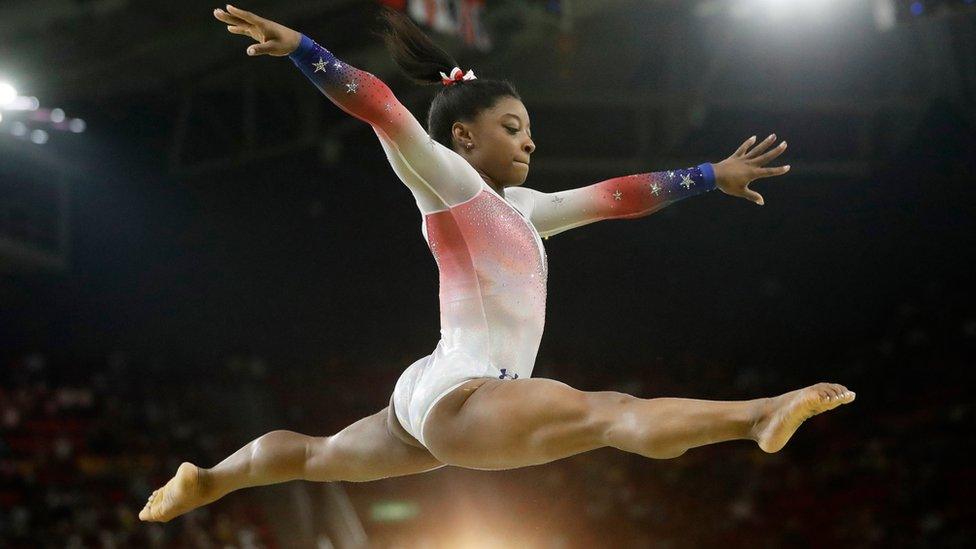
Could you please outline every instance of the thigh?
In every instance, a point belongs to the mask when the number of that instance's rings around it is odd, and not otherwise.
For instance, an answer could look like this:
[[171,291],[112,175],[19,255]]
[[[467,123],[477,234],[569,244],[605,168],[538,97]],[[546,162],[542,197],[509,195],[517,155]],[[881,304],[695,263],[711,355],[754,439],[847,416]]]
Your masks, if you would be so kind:
[[434,457],[423,447],[411,446],[392,434],[388,426],[388,407],[375,414],[359,420],[334,435],[322,438],[308,460],[306,480],[339,480],[359,482],[425,472],[445,465]]
[[478,379],[461,386],[439,402],[430,413],[424,428],[424,439],[433,455],[447,464],[478,469],[503,469],[541,464],[605,446],[606,432],[611,423],[610,412],[614,403],[624,394],[612,392],[584,392],[558,381],[541,378],[510,380]]

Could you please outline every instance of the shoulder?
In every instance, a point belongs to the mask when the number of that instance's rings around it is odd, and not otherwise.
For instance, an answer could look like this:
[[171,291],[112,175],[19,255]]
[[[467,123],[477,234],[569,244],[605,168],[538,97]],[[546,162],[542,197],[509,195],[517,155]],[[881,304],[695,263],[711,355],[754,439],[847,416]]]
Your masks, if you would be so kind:
[[545,194],[534,189],[521,186],[513,186],[505,189],[505,194],[506,200],[527,217],[530,217],[537,201],[541,197]]

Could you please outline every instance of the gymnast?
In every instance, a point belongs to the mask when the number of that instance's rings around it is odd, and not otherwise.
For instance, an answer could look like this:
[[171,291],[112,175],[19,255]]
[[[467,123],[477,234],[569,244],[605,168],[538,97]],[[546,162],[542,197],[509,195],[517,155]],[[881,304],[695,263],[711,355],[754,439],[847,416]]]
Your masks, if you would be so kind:
[[407,367],[397,381],[388,406],[331,436],[314,437],[280,429],[260,436],[210,469],[183,462],[168,483],[152,493],[139,515],[140,520],[165,522],[241,488],[298,480],[362,482],[429,471],[448,465],[481,470],[499,470],[542,464],[607,446],[655,459],[675,458],[695,447],[738,439],[753,440],[765,452],[778,452],[807,418],[853,401],[856,395],[840,384],[819,383],[773,397],[736,401],[660,398],[645,399],[614,391],[583,392],[556,380],[531,377],[544,326],[548,267],[542,238],[601,220],[641,218],[677,201],[715,189],[763,205],[763,196],[748,187],[756,179],[784,175],[790,166],[764,167],[787,149],[785,140],[774,147],[775,134],[757,144],[754,135],[721,163],[618,177],[575,189],[546,194],[523,186],[535,148],[528,111],[510,82],[478,78],[471,69],[466,71],[403,14],[386,8],[381,14],[387,25],[384,40],[397,65],[416,82],[441,86],[430,107],[426,131],[381,80],[340,60],[304,34],[230,5],[213,13],[233,33],[253,38],[246,55],[287,57],[339,108],[371,125],[395,173],[412,194],[422,215],[421,231],[438,266],[441,338],[432,352]]

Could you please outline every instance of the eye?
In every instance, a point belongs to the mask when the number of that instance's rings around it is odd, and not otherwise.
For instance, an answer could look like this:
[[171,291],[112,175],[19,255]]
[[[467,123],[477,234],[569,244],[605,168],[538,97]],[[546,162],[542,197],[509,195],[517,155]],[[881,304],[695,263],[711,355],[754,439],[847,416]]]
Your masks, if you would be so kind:
[[510,133],[514,135],[514,134],[518,133],[519,130],[516,128],[514,128],[506,126],[506,128]]

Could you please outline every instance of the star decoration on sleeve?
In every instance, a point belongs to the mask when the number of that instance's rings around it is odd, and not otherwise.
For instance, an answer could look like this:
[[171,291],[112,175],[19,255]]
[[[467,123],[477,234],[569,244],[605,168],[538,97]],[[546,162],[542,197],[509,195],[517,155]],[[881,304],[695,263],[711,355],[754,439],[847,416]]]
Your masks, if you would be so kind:
[[347,89],[346,92],[348,94],[355,94],[357,91],[358,87],[358,83],[354,82],[351,82],[346,84]]
[[564,200],[565,199],[557,195],[552,198],[551,202],[555,204],[558,208],[561,204]]
[[389,112],[393,111],[392,110],[392,106],[391,103],[387,102],[384,105],[384,111]]
[[681,176],[682,178],[682,182],[681,180],[680,185],[684,186],[686,189],[690,189],[691,186],[694,185],[694,182],[689,175],[685,174],[682,174]]
[[657,195],[661,192],[661,187],[659,183],[655,182],[652,182],[650,186],[651,191],[653,195]]
[[327,67],[328,63],[321,58],[323,57],[319,57],[319,62],[313,62],[312,65],[316,68],[312,73],[316,73],[320,71],[325,72]]
[[340,69],[342,65],[340,61],[339,62],[338,60],[334,62],[333,65],[336,69]]
[[620,192],[618,188],[613,195],[614,199],[618,201],[621,200],[622,195],[621,190]]
[[674,176],[674,171],[670,170],[666,172],[668,177],[671,178],[675,177]]

